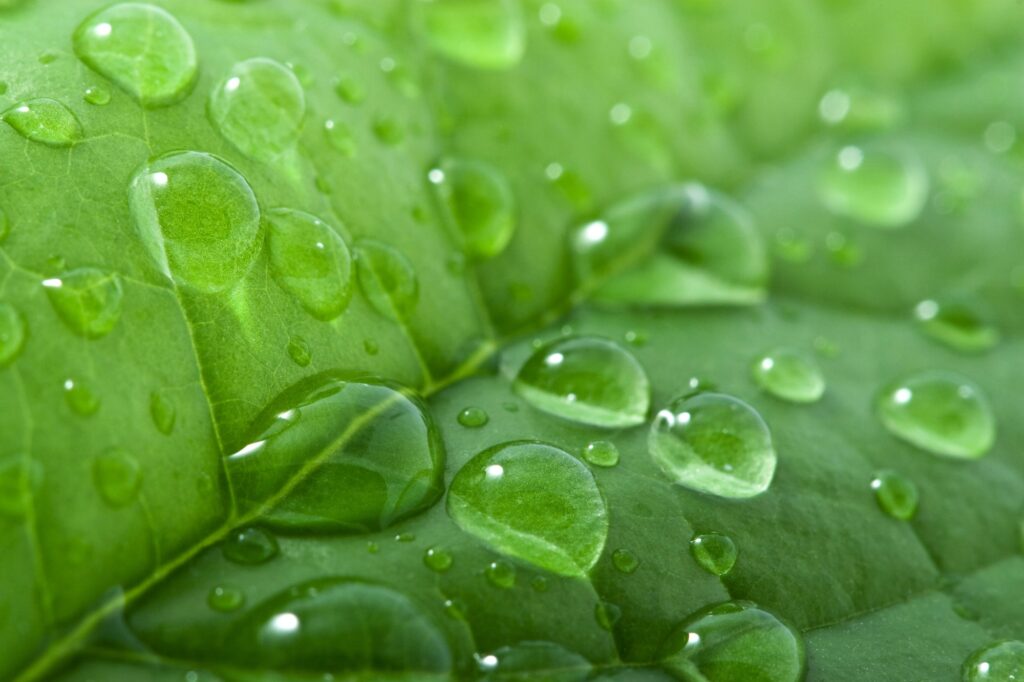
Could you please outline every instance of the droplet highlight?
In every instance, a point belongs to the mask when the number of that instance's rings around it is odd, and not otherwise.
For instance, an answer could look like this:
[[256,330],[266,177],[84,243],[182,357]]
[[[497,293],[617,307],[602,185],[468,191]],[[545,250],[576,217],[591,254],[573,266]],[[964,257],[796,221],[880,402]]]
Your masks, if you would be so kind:
[[258,565],[268,562],[279,554],[279,546],[276,539],[266,531],[257,527],[247,527],[232,531],[222,544],[222,552],[225,558],[233,563],[247,565]]
[[962,678],[964,682],[1017,682],[1024,679],[1024,642],[1016,640],[1008,640],[995,643],[981,648],[971,654],[965,661],[962,667]]
[[609,441],[600,440],[589,443],[584,447],[583,456],[586,461],[593,465],[601,467],[613,467],[618,464],[620,457],[619,451],[615,444]]

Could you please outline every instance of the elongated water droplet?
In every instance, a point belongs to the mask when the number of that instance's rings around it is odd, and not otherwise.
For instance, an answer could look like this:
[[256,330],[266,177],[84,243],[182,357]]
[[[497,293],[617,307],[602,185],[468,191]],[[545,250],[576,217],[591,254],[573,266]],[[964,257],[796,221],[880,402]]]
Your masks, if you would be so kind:
[[173,153],[160,157],[136,172],[131,184],[129,194],[131,210],[144,245],[159,268],[167,275],[204,292],[217,292],[234,285],[247,271],[257,250],[256,238],[260,228],[259,206],[249,185],[237,171],[219,158],[202,152],[187,151]]
[[452,554],[446,549],[439,547],[431,547],[424,551],[423,559],[424,565],[436,572],[444,572],[450,569],[454,562]]
[[579,654],[554,643],[542,641],[523,641],[511,646],[503,647],[485,655],[477,654],[478,666],[482,675],[481,682],[522,682],[528,680],[539,682],[583,682],[589,679],[593,668],[591,662]]
[[313,215],[290,209],[275,209],[267,213],[269,254],[272,275],[281,288],[296,298],[306,311],[318,319],[327,321],[336,318],[347,308],[352,292],[352,260],[349,248],[334,229]]
[[80,24],[73,35],[73,44],[76,55],[88,66],[111,81],[148,107],[165,106],[182,100],[189,92],[197,74],[197,57],[191,36],[173,16],[161,8],[146,3],[128,2],[110,6],[91,15]]
[[25,139],[55,147],[67,147],[81,140],[83,136],[83,130],[76,116],[62,103],[54,99],[40,98],[23,102],[5,111],[1,118]]
[[120,276],[116,273],[93,268],[81,268],[63,274],[59,277],[47,279],[42,282],[51,305],[62,320],[75,333],[88,339],[96,339],[106,335],[115,327],[121,316],[123,292]]
[[816,361],[810,356],[791,348],[777,348],[757,358],[753,366],[753,376],[757,384],[765,391],[783,400],[798,403],[810,403],[818,401],[825,392],[826,385],[824,376]]
[[13,455],[0,457],[0,517],[5,516],[16,519],[22,519],[32,507],[35,493],[42,481],[43,470],[39,462],[24,454]]
[[478,428],[487,424],[489,420],[489,415],[483,409],[476,407],[467,407],[460,412],[457,419],[460,425],[469,428]]
[[259,57],[236,63],[227,75],[210,93],[207,110],[211,122],[224,137],[243,153],[255,159],[267,160],[276,157],[293,145],[301,128],[306,109],[305,96],[302,86],[292,70],[272,59]]
[[420,0],[418,6],[422,28],[429,43],[434,50],[448,58],[476,68],[489,69],[500,69],[511,68],[520,62],[525,51],[526,32],[519,4],[511,0]]
[[515,586],[516,578],[516,569],[511,563],[501,560],[496,560],[488,564],[484,571],[487,580],[494,586],[503,589],[510,589]]
[[419,283],[413,266],[405,256],[391,246],[374,240],[364,239],[356,243],[356,255],[358,280],[361,290],[374,308],[383,315],[397,321],[403,320],[411,314],[417,302],[419,294]]
[[300,367],[308,367],[312,360],[312,355],[310,346],[306,339],[296,334],[289,339],[286,349],[289,356],[294,363]]
[[617,447],[611,441],[593,441],[584,447],[583,456],[586,461],[596,466],[605,467],[612,467],[618,464],[620,456]]
[[227,612],[236,611],[244,605],[245,601],[245,595],[243,591],[237,588],[228,586],[219,585],[212,588],[209,592],[207,598],[208,605],[213,609],[220,612]]
[[965,377],[947,371],[927,371],[907,377],[886,387],[877,398],[876,407],[882,423],[895,436],[932,453],[966,459],[976,459],[987,453],[995,440],[996,429],[995,418],[988,400],[979,387]]
[[163,393],[159,391],[153,391],[150,395],[150,414],[154,424],[159,432],[165,435],[169,435],[173,430],[175,425],[177,414],[175,406],[171,399]]
[[630,574],[634,573],[640,565],[640,561],[634,553],[627,549],[621,548],[614,551],[612,555],[612,562],[616,569],[623,573]]
[[835,214],[881,229],[897,229],[915,220],[920,214],[927,200],[929,185],[928,175],[918,158],[909,154],[887,150],[847,146],[840,149],[821,171],[818,181],[818,194],[823,204]]
[[998,330],[975,305],[965,299],[927,299],[917,304],[914,309],[914,316],[922,330],[929,336],[956,350],[964,352],[982,352],[995,346],[999,341],[1000,335]]
[[137,460],[125,451],[118,449],[113,449],[96,457],[93,461],[92,471],[95,484],[104,501],[112,507],[123,507],[134,502],[138,494],[142,479],[142,470]]
[[884,470],[877,473],[870,485],[875,494],[876,501],[881,509],[891,517],[902,520],[910,520],[916,514],[919,496],[916,485],[909,479],[894,471]]
[[668,477],[680,484],[698,491],[731,498],[748,498],[767,491],[773,477],[777,459],[768,427],[754,408],[735,397],[714,393],[699,393],[691,396],[677,398],[657,414],[650,431],[648,443],[651,456]]
[[452,159],[448,159],[428,172],[428,179],[436,189],[439,198],[462,235],[468,256],[479,259],[493,258],[505,249],[512,237],[516,226],[516,211],[514,196],[506,178],[498,169],[482,162]]
[[515,391],[534,407],[550,414],[581,423],[610,428],[633,426],[646,420],[650,399],[650,384],[642,366],[627,350],[609,340],[591,335],[558,339],[537,349],[519,371],[514,384]]
[[1016,640],[1008,640],[985,646],[972,653],[965,661],[962,667],[962,678],[964,682],[1018,682],[1024,679],[1024,642]]
[[70,408],[76,413],[81,416],[90,416],[97,412],[100,406],[100,401],[91,388],[88,383],[79,379],[69,378],[64,381],[63,386],[66,401]]
[[23,316],[12,304],[0,301],[0,368],[10,365],[22,352],[27,334],[27,327]]
[[234,563],[246,565],[257,565],[265,563],[278,555],[279,547],[276,539],[263,529],[256,527],[247,527],[232,531],[224,541],[222,545],[222,552],[225,558]]
[[84,93],[83,98],[87,103],[98,106],[102,106],[108,104],[111,99],[110,91],[101,86],[89,86]]
[[690,550],[693,557],[702,568],[717,576],[723,576],[731,571],[738,557],[738,551],[734,542],[729,536],[719,533],[712,532],[697,535],[690,541]]
[[479,538],[502,553],[528,561],[555,573],[570,576],[584,576],[599,558],[608,532],[608,513],[604,499],[591,472],[582,462],[554,446],[530,441],[518,441],[495,446],[480,453],[463,466],[452,481],[447,500],[449,514],[462,529]]

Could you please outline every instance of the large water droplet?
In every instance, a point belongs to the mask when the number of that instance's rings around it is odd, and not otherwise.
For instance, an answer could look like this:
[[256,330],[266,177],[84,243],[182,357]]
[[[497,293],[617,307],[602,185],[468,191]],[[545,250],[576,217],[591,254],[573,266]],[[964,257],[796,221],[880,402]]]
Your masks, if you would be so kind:
[[35,492],[41,483],[43,471],[39,462],[26,455],[17,455],[0,457],[0,516],[6,516],[17,519],[24,517],[32,507]]
[[293,145],[299,134],[305,113],[305,94],[293,71],[277,61],[266,58],[253,58],[235,64],[227,76],[210,93],[207,110],[211,122],[224,137],[245,154],[253,158],[265,160],[274,158]]
[[284,392],[257,421],[248,444],[226,460],[240,509],[265,509],[263,522],[282,529],[357,532],[382,528],[431,506],[440,497],[445,456],[442,441],[421,401],[392,386],[323,376],[302,382]]
[[539,641],[524,641],[511,646],[501,648],[489,654],[477,656],[478,664],[482,674],[481,682],[521,682],[527,680],[538,682],[582,682],[588,679],[592,670],[592,664],[583,656],[554,643]]
[[459,526],[505,554],[525,560],[561,575],[584,576],[600,557],[608,531],[608,513],[604,499],[590,470],[580,461],[556,447],[538,442],[520,441],[503,444],[484,450],[463,466],[452,481],[447,500],[448,512]]
[[81,416],[87,417],[96,413],[100,406],[100,400],[93,391],[88,382],[80,379],[68,378],[62,383],[66,402],[75,413]]
[[812,403],[820,399],[824,393],[826,386],[824,375],[817,363],[812,357],[792,348],[777,348],[757,358],[752,369],[754,380],[764,390],[781,399],[798,403]]
[[834,213],[880,229],[897,229],[916,219],[920,214],[927,200],[929,185],[927,173],[917,156],[889,150],[845,146],[822,169],[818,181],[818,194],[824,205]]
[[928,299],[917,304],[914,309],[914,316],[922,330],[931,337],[956,350],[964,352],[980,352],[992,348],[999,342],[1000,336],[999,331],[974,304],[965,299]]
[[315,216],[293,209],[275,209],[267,213],[268,233],[268,248],[272,274],[280,287],[296,298],[306,311],[321,321],[335,319],[347,308],[352,292],[352,259],[348,247],[335,230]]
[[216,157],[202,152],[188,151],[173,153],[160,157],[138,171],[132,181],[129,193],[131,210],[142,240],[150,255],[165,274],[205,292],[216,292],[230,287],[244,276],[256,252],[260,221],[259,207],[250,186],[235,169]]
[[225,558],[237,564],[250,565],[257,565],[265,563],[279,554],[279,547],[276,539],[263,529],[255,527],[247,527],[232,531],[224,541],[222,545],[222,552]]
[[142,479],[142,471],[137,459],[121,449],[113,449],[96,457],[93,461],[92,470],[94,483],[104,501],[112,507],[123,507],[134,502],[138,494]]
[[88,66],[110,80],[148,107],[169,105],[183,99],[189,92],[197,74],[197,58],[192,38],[178,21],[166,11],[150,4],[129,2],[110,6],[91,15],[78,26],[73,37],[74,52]]
[[435,187],[439,198],[463,237],[466,251],[470,257],[481,259],[493,258],[504,250],[513,236],[516,224],[514,196],[506,178],[498,169],[481,162],[450,159],[429,171],[428,178]]
[[513,67],[520,62],[525,51],[526,34],[519,3],[514,0],[420,0],[418,6],[423,31],[432,48],[448,58],[476,68],[501,69]]
[[559,339],[541,347],[524,363],[515,380],[514,390],[537,409],[566,419],[602,427],[614,428],[638,425],[646,419],[650,400],[650,384],[642,366],[630,353],[612,341],[598,337],[580,336]]
[[721,576],[725,575],[731,571],[738,557],[738,551],[736,545],[730,537],[721,533],[712,532],[697,535],[691,540],[690,545],[691,554],[700,566],[714,575]]
[[27,328],[23,315],[12,305],[5,302],[0,302],[0,368],[10,365],[22,352],[27,334]]
[[916,485],[909,479],[896,472],[885,470],[877,473],[870,485],[875,494],[876,500],[880,508],[890,516],[902,520],[910,520],[916,512],[919,496]]
[[397,321],[403,320],[409,316],[415,307],[419,294],[419,286],[417,277],[412,265],[404,255],[389,245],[374,240],[364,239],[358,242],[356,246],[357,276],[361,290],[375,309],[383,315]]
[[123,292],[120,276],[115,273],[94,268],[81,268],[66,273],[56,278],[47,279],[42,282],[51,305],[64,323],[78,335],[91,339],[99,338],[107,334],[114,328],[121,316]]
[[975,459],[984,455],[991,447],[995,439],[996,429],[995,418],[988,400],[978,386],[962,376],[947,371],[927,371],[907,377],[886,387],[877,398],[876,407],[882,422],[892,434],[929,452],[958,458]]
[[962,678],[964,682],[1018,682],[1024,679],[1024,642],[1015,640],[1008,640],[986,646],[972,653],[965,661],[962,668]]
[[698,491],[731,498],[748,498],[764,492],[772,481],[777,459],[768,427],[754,408],[735,397],[714,393],[701,393],[677,398],[657,414],[650,431],[648,444],[651,456],[659,466],[673,481]]
[[80,123],[74,114],[62,103],[52,99],[40,98],[23,102],[5,111],[1,118],[26,139],[55,147],[67,147],[82,139],[83,131]]
[[804,678],[806,655],[802,638],[796,630],[774,615],[749,602],[738,601],[721,604],[696,613],[674,631],[662,647],[662,667],[685,680],[705,680],[717,682],[798,682]]

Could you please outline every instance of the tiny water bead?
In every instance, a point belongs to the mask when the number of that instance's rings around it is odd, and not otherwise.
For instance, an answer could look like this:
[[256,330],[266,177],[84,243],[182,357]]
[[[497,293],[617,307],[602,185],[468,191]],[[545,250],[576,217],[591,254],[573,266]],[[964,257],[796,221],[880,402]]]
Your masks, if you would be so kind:
[[521,61],[526,48],[526,31],[519,3],[514,0],[418,0],[417,7],[420,23],[425,36],[432,49],[450,59],[472,67],[484,69],[505,69],[513,67]]
[[625,574],[632,574],[640,567],[640,560],[631,550],[621,548],[614,551],[612,555],[612,562],[616,569]]
[[620,457],[618,449],[612,442],[600,440],[588,443],[583,450],[583,456],[586,461],[593,465],[601,467],[613,467],[618,464]]
[[995,416],[988,400],[980,388],[970,380],[952,372],[934,370],[911,375],[884,388],[875,401],[876,410],[884,426],[895,436],[931,453],[964,459],[977,459],[986,454],[994,443],[996,432]]
[[240,173],[221,159],[203,152],[187,151],[172,153],[159,157],[136,172],[129,189],[130,208],[143,244],[158,267],[168,276],[206,293],[222,291],[236,284],[247,272],[258,248],[257,238],[260,228],[260,210],[252,190]]
[[986,351],[997,345],[1000,339],[1000,333],[976,305],[966,299],[926,299],[916,305],[913,312],[914,317],[922,331],[932,338],[956,350],[967,353]]
[[675,482],[697,491],[729,498],[746,498],[758,495],[767,490],[773,478],[777,459],[769,429],[760,415],[753,407],[735,397],[711,392],[678,397],[656,415],[649,434],[648,445],[651,456],[666,475]]
[[580,461],[555,446],[533,441],[516,441],[495,446],[479,453],[461,468],[452,481],[447,500],[448,513],[458,526],[504,554],[525,560],[557,574],[569,576],[584,576],[601,556],[608,530],[608,512],[605,501],[590,470]]
[[356,249],[357,277],[361,290],[375,310],[386,317],[396,321],[403,321],[413,312],[419,297],[419,282],[413,266],[403,254],[390,245],[372,239],[364,239],[357,242]]
[[312,353],[308,342],[304,337],[297,335],[290,337],[286,348],[288,355],[295,364],[300,367],[308,367],[312,360]]
[[23,316],[11,303],[0,302],[0,368],[10,365],[22,352],[27,334],[27,326]]
[[821,170],[817,185],[818,194],[824,206],[837,215],[881,229],[897,229],[913,221],[919,216],[927,201],[929,189],[929,178],[921,160],[908,152],[847,146],[840,149]]
[[212,588],[209,592],[207,598],[207,603],[213,610],[225,613],[235,611],[242,607],[245,603],[246,599],[243,591],[237,588],[228,586],[219,585]]
[[2,119],[23,137],[31,141],[54,147],[68,147],[81,140],[84,134],[80,122],[67,106],[56,100],[47,98],[39,98],[23,102],[3,112]]
[[799,682],[805,678],[806,654],[803,640],[798,631],[771,613],[749,602],[737,601],[717,605],[697,612],[674,630],[662,647],[662,668],[684,680],[705,680],[717,682]]
[[129,2],[113,5],[92,14],[79,25],[73,36],[73,47],[76,54],[87,66],[107,78],[147,107],[165,106],[181,100],[188,94],[197,74],[197,57],[192,38],[177,19],[163,9],[147,3]]
[[276,538],[263,529],[256,527],[247,527],[232,531],[222,543],[222,552],[225,558],[233,563],[247,565],[258,565],[268,562],[279,554],[279,548]]
[[918,506],[919,495],[916,485],[909,479],[894,471],[884,470],[877,473],[869,486],[874,491],[876,500],[880,508],[891,517],[901,520],[911,520],[915,514]]
[[738,557],[738,550],[733,540],[728,536],[721,533],[712,532],[696,535],[690,542],[690,550],[693,557],[698,564],[710,573],[717,576],[724,576],[731,571]]
[[511,563],[501,560],[497,560],[489,563],[484,570],[484,574],[489,583],[496,587],[503,589],[510,589],[515,586],[516,578],[516,569]]
[[98,106],[102,106],[108,104],[111,99],[110,91],[101,86],[88,86],[84,92],[83,98],[87,103]]
[[468,256],[478,259],[494,258],[504,250],[512,238],[516,225],[516,207],[512,190],[507,180],[500,170],[482,162],[453,159],[448,159],[428,172],[428,179],[435,188],[440,201],[447,211],[462,236]]
[[434,571],[439,573],[444,572],[450,569],[454,562],[454,557],[448,550],[438,547],[432,547],[425,550],[423,557],[424,565]]
[[752,370],[755,382],[765,391],[778,398],[794,403],[810,403],[818,401],[823,396],[826,386],[825,378],[816,361],[810,356],[795,349],[782,347],[775,349],[762,355],[755,360]]
[[281,288],[295,298],[309,314],[320,320],[327,321],[337,318],[348,306],[352,292],[352,258],[348,247],[334,228],[311,214],[291,209],[274,209],[266,213],[268,250],[272,276]]
[[486,411],[478,407],[467,407],[458,414],[457,420],[460,425],[469,428],[478,428],[487,424],[489,420],[489,416]]
[[962,682],[1019,682],[1024,679],[1024,642],[1016,640],[1007,640],[988,645],[972,653],[965,661],[962,667]]
[[482,675],[481,682],[524,682],[528,680],[539,682],[583,682],[589,679],[593,668],[589,660],[579,654],[552,642],[538,641],[523,641],[510,646],[503,647],[485,655],[477,654],[478,667]]
[[117,508],[126,506],[134,502],[138,495],[142,480],[142,471],[138,460],[126,452],[120,449],[113,449],[96,457],[93,461],[92,469],[93,479],[99,494],[108,505]]
[[90,339],[97,339],[111,332],[120,319],[122,312],[123,289],[120,276],[116,273],[95,268],[80,268],[63,274],[58,277],[43,280],[42,284],[53,309],[65,324],[78,335]]
[[63,387],[65,399],[72,411],[81,416],[87,417],[96,413],[100,407],[100,401],[88,383],[81,379],[69,378],[63,382]]
[[618,428],[638,425],[646,420],[650,402],[650,383],[643,368],[631,353],[612,341],[594,336],[575,336],[558,339],[538,348],[519,370],[514,383],[514,390],[534,407],[544,412],[576,422],[607,428]]
[[273,159],[292,146],[298,137],[306,110],[305,95],[302,86],[293,71],[284,65],[271,59],[259,57],[239,62],[233,66],[228,74],[210,93],[207,110],[211,122],[221,135],[247,156],[261,160]]
[[173,431],[177,418],[177,411],[175,405],[170,398],[160,391],[153,391],[150,396],[150,414],[154,424],[159,432],[165,435],[169,435]]

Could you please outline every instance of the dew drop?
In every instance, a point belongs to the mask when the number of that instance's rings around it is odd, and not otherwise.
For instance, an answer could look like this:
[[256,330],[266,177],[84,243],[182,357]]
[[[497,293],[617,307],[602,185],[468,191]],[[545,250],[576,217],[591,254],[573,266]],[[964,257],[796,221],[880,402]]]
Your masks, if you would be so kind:
[[869,486],[874,492],[876,500],[880,508],[891,517],[901,520],[911,520],[917,511],[919,495],[916,485],[909,479],[894,471],[884,470],[877,473]]
[[340,153],[346,158],[352,158],[356,156],[357,149],[355,140],[348,126],[341,122],[334,119],[329,119],[324,122],[324,133],[328,143],[334,150]]
[[365,339],[363,343],[364,352],[368,355],[372,356],[376,356],[379,352],[380,349],[378,344],[374,340],[370,339]]
[[115,327],[121,316],[123,292],[120,275],[95,268],[80,268],[63,274],[59,277],[46,279],[42,283],[52,307],[64,323],[77,334],[85,338],[96,339],[106,335]]
[[633,574],[638,568],[641,562],[634,553],[627,549],[620,548],[614,551],[612,555],[612,562],[616,569],[625,574]]
[[817,186],[819,196],[824,205],[835,214],[881,229],[897,229],[915,220],[920,214],[927,200],[929,185],[928,175],[919,159],[911,154],[884,150],[847,146],[840,149],[821,170]]
[[738,551],[736,545],[730,537],[720,533],[713,532],[695,535],[690,542],[690,550],[693,557],[698,564],[710,573],[717,576],[723,576],[731,571],[738,557]]
[[591,442],[586,445],[583,451],[583,456],[586,461],[593,465],[601,467],[613,467],[618,464],[620,457],[619,451],[615,444],[609,441],[600,440]]
[[526,32],[519,4],[513,0],[420,0],[418,6],[422,28],[427,41],[434,50],[448,58],[472,67],[484,69],[504,69],[513,67],[520,62],[525,52]]
[[446,208],[463,238],[467,255],[476,259],[487,259],[495,257],[504,250],[512,238],[516,225],[516,210],[513,193],[507,179],[498,169],[483,162],[449,159],[428,172],[428,179],[435,188],[440,201]]
[[617,605],[604,601],[599,601],[595,606],[595,618],[599,627],[609,632],[613,632],[616,625],[621,618],[621,608]]
[[458,423],[463,426],[469,428],[478,428],[487,424],[489,420],[489,415],[483,409],[476,407],[467,407],[460,412],[457,418]]
[[312,360],[312,356],[311,349],[307,341],[304,337],[297,335],[290,337],[286,348],[288,355],[295,364],[300,367],[308,367]]
[[126,452],[120,449],[113,449],[96,457],[93,461],[92,469],[93,479],[97,489],[104,501],[112,507],[118,508],[126,506],[134,502],[138,495],[142,479],[142,470],[137,460]]
[[355,77],[348,75],[344,75],[339,77],[335,85],[334,91],[343,101],[349,104],[356,105],[360,104],[365,100],[366,94],[365,88]]
[[357,277],[361,290],[375,310],[386,317],[399,321],[406,319],[412,312],[416,305],[419,295],[419,283],[413,266],[403,254],[391,246],[375,240],[363,239],[356,243]]
[[169,435],[173,431],[176,421],[177,415],[176,408],[173,402],[163,393],[159,391],[153,391],[150,395],[150,414],[154,424],[159,432],[165,435]]
[[111,99],[110,91],[101,86],[88,86],[84,92],[83,98],[87,103],[98,106],[102,106],[108,104]]
[[212,588],[209,592],[207,598],[207,604],[216,611],[225,613],[235,611],[242,607],[245,602],[245,595],[243,591],[237,588],[228,586],[219,585]]
[[68,378],[63,382],[63,387],[65,399],[70,408],[78,415],[86,417],[95,414],[98,410],[100,406],[100,400],[86,382],[80,379]]
[[491,585],[501,589],[510,589],[514,587],[516,580],[516,569],[511,563],[501,560],[497,560],[489,563],[484,570],[485,577]]
[[0,457],[0,517],[5,516],[15,519],[22,519],[32,508],[35,493],[42,481],[42,468],[39,462],[26,455],[19,454]]
[[818,401],[823,396],[826,386],[825,378],[818,364],[812,357],[792,348],[777,348],[757,358],[752,368],[754,380],[763,390],[780,399],[796,403],[812,403]]
[[394,540],[398,542],[409,543],[413,542],[416,538],[415,534],[408,532],[400,532],[394,536]]
[[450,569],[454,562],[454,558],[448,550],[438,547],[432,547],[425,550],[423,557],[423,561],[425,566],[438,573],[445,572]]
[[405,130],[401,123],[395,119],[387,116],[380,116],[372,123],[372,129],[375,136],[381,143],[390,146],[394,146],[399,144],[405,139]]
[[24,317],[11,303],[0,302],[0,368],[10,365],[22,352],[27,334],[27,327]]
[[68,147],[81,140],[84,134],[81,124],[71,110],[59,101],[47,98],[39,98],[20,103],[3,112],[2,117],[18,134],[31,141],[54,147]]
[[988,645],[973,652],[965,661],[962,667],[962,678],[964,682],[1018,682],[1024,679],[1024,642],[1016,640],[1007,640]]
[[232,531],[224,541],[222,545],[222,552],[225,558],[234,563],[246,565],[257,565],[265,563],[277,556],[279,552],[279,547],[276,539],[266,531],[257,527],[247,527]]
[[969,353],[986,351],[998,344],[1001,334],[979,309],[976,305],[966,299],[926,299],[917,304],[914,309],[914,316],[919,326],[926,335],[958,351]]

